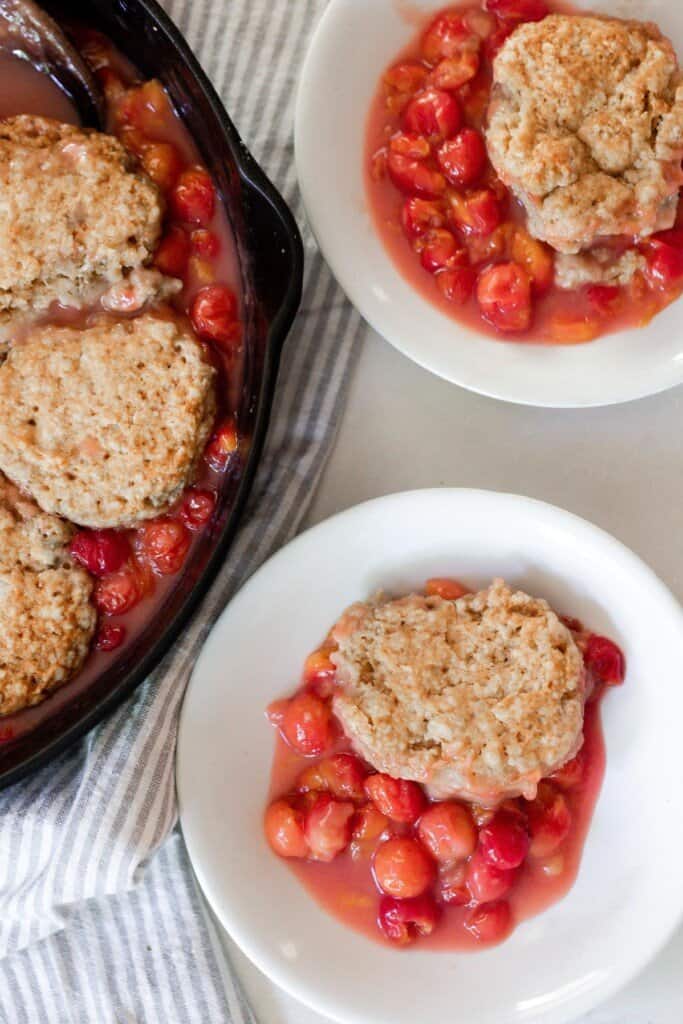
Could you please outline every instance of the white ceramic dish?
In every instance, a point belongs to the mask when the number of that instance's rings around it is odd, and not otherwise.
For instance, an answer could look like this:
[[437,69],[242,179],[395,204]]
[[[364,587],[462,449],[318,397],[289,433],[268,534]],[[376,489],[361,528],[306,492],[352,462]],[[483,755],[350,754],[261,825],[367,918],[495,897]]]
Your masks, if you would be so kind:
[[[644,328],[618,333],[581,346],[547,346],[495,341],[461,326],[423,298],[399,273],[374,229],[366,201],[363,170],[366,117],[382,71],[415,34],[417,17],[448,6],[440,0],[331,0],[314,36],[301,74],[296,114],[295,137],[298,174],[309,219],[322,250],[340,284],[368,322],[396,348],[427,369],[470,390],[516,403],[557,407],[597,406],[623,402],[662,391],[683,382],[683,300],[677,301]],[[576,7],[655,21],[671,37],[683,57],[683,5],[660,0],[577,0]]]
[[[294,996],[335,1020],[357,1024],[442,1024],[567,1024],[609,996],[642,968],[671,935],[683,910],[683,878],[678,861],[683,844],[683,791],[680,767],[680,723],[683,712],[683,612],[666,588],[634,554],[604,532],[571,514],[527,498],[481,491],[441,489],[397,494],[355,507],[308,531],[279,552],[252,577],[220,618],[195,668],[182,711],[178,748],[177,778],[182,826],[197,877],[218,918],[257,966]],[[436,574],[453,574],[479,586],[498,573],[619,641],[629,663],[625,686],[608,694],[603,706],[608,767],[576,883],[564,901],[520,926],[509,940],[495,949],[470,955],[392,950],[347,929],[317,906],[290,871],[268,848],[261,832],[274,740],[263,711],[268,702],[295,687],[303,661],[346,605],[379,589],[404,592]]]

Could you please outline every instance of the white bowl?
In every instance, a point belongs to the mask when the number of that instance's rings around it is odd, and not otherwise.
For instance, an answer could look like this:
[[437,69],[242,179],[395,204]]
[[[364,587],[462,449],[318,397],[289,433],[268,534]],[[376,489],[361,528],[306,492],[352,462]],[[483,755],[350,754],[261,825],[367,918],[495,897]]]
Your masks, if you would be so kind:
[[[677,601],[637,557],[609,535],[567,512],[526,498],[481,491],[443,489],[411,492],[374,500],[336,516],[305,533],[269,560],[240,591],[220,618],[196,666],[183,707],[178,746],[177,780],[182,827],[196,875],[219,920],[258,967],[294,996],[335,1020],[360,1024],[443,1024],[559,1024],[573,1020],[613,993],[643,967],[673,932],[683,909],[683,795],[680,733],[683,716],[683,615]],[[393,950],[345,927],[317,905],[286,866],[268,848],[261,829],[275,739],[263,713],[268,702],[293,690],[305,659],[346,605],[379,589],[403,592],[434,575],[456,575],[477,586],[500,574],[621,643],[629,666],[625,686],[609,693],[602,707],[608,766],[576,883],[563,901],[518,927],[508,941],[489,951],[465,954]]]
[[[476,392],[522,404],[558,407],[609,405],[662,391],[683,382],[683,302],[674,302],[646,327],[624,331],[582,345],[559,346],[497,341],[469,330],[428,302],[400,275],[374,228],[367,205],[363,175],[366,118],[382,72],[416,33],[415,14],[443,9],[443,0],[411,0],[410,5],[392,0],[331,0],[314,36],[301,74],[296,112],[295,135],[297,169],[308,217],[320,246],[337,279],[366,320],[393,345],[416,362],[444,378]],[[637,5],[619,0],[576,0],[578,8],[657,21],[683,54],[683,5],[665,0],[642,0]]]

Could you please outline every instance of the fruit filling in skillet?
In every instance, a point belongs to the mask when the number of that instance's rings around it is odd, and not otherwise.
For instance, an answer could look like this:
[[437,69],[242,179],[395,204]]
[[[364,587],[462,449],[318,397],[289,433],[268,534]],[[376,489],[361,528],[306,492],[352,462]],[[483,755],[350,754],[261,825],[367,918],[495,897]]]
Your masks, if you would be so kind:
[[265,824],[266,839],[320,904],[345,923],[379,941],[402,946],[417,942],[422,948],[473,950],[503,941],[519,923],[559,900],[573,884],[603,776],[606,759],[600,724],[600,703],[607,689],[624,682],[625,661],[617,645],[571,619],[559,617],[544,600],[510,588],[501,580],[474,594],[453,578],[429,579],[422,592],[391,600],[384,596],[349,607],[305,664],[299,690],[269,707],[267,715],[278,731]]
[[248,444],[237,421],[244,372],[243,313],[235,246],[222,200],[192,140],[159,81],[144,81],[104,36],[86,29],[73,29],[79,51],[92,70],[105,97],[107,122],[102,132],[80,128],[77,113],[53,82],[23,61],[4,55],[0,59],[3,93],[0,108],[0,348],[0,599],[4,622],[0,648],[0,740],[9,743],[40,721],[43,710],[79,694],[150,621],[168,594],[203,531],[211,528],[225,475],[239,475]]
[[383,74],[370,113],[367,132],[366,177],[369,204],[377,230],[403,276],[441,310],[468,327],[499,339],[566,344],[586,342],[617,329],[643,325],[680,295],[683,285],[683,215],[679,210],[683,148],[683,82],[673,47],[654,24],[574,13],[550,0],[486,0],[450,7],[433,18]]

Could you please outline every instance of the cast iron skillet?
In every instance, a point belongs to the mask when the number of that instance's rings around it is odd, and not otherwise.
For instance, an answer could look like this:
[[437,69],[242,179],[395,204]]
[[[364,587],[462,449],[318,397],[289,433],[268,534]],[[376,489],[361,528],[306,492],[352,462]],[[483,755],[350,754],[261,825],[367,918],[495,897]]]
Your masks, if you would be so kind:
[[42,705],[38,725],[25,734],[0,743],[0,788],[6,787],[64,750],[113,710],[149,675],[183,630],[229,552],[258,463],[268,423],[281,349],[300,302],[303,270],[303,250],[297,226],[287,206],[246,149],[213,88],[175,26],[154,0],[75,0],[49,0],[43,4],[58,22],[71,19],[104,32],[146,77],[157,77],[163,82],[194,139],[224,199],[237,244],[245,308],[246,369],[239,413],[241,430],[252,442],[248,453],[236,471],[225,478],[213,526],[205,531],[157,614],[140,635],[81,692],[50,712],[50,698]]

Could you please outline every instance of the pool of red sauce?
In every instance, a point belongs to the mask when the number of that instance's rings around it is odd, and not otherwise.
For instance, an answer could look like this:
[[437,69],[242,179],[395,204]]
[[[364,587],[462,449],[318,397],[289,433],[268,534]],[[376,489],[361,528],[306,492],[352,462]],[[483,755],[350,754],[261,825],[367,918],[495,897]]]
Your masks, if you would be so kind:
[[[93,647],[80,671],[39,704],[10,715],[0,716],[0,743],[7,747],[80,696],[126,649],[160,612],[175,583],[176,575],[154,575],[153,590],[128,612],[112,617],[100,615],[100,621],[125,626],[126,640],[113,652],[102,652]],[[66,96],[49,77],[37,71],[27,61],[0,54],[0,118],[23,113],[47,116],[69,123],[80,124],[78,114]],[[207,228],[220,238],[220,251],[210,266],[190,265],[182,291],[174,301],[175,309],[159,306],[160,315],[176,317],[187,324],[186,310],[202,285],[215,281],[229,285],[241,304],[239,265],[234,241],[225,210],[217,193],[215,213]],[[217,422],[237,411],[243,374],[243,353],[240,347],[226,356],[215,346],[207,346],[207,354],[218,370],[217,396],[218,406]],[[180,151],[186,165],[200,164],[201,160],[194,142],[168,100],[166,108],[156,120],[152,139],[171,143]],[[95,317],[102,317],[102,309],[96,303],[89,308],[79,310],[53,306],[41,321],[84,327]],[[191,486],[218,492],[225,476],[233,467],[229,465],[225,471],[215,471],[202,459],[198,475]],[[109,62],[127,87],[143,81],[124,57],[107,42]],[[194,533],[183,564],[189,561],[203,532],[212,528],[211,521]],[[249,440],[240,437],[239,456],[244,458]],[[116,135],[115,121],[112,114],[107,129]],[[167,513],[173,517],[183,498]]]
[[[433,305],[474,332],[504,341],[562,344],[580,343],[619,330],[644,325],[681,294],[683,285],[664,292],[647,289],[641,280],[620,289],[619,300],[607,315],[596,315],[596,308],[589,302],[586,286],[566,291],[553,285],[547,294],[533,298],[533,321],[529,330],[511,333],[499,331],[484,320],[473,294],[463,305],[451,303],[439,290],[431,273],[423,268],[401,226],[401,209],[406,198],[385,175],[379,181],[373,173],[374,157],[401,126],[400,115],[390,113],[386,106],[386,91],[381,78],[367,118],[364,173],[369,209],[378,234],[403,278]],[[492,78],[491,63],[483,57],[480,70],[474,79],[456,91],[464,111],[463,126],[483,131],[486,121],[486,106]],[[389,68],[404,61],[421,61],[420,44],[424,31],[439,13],[467,11],[484,5],[470,2],[445,6],[441,11],[427,14],[399,1],[398,8],[405,21],[416,28],[415,38],[392,61]],[[509,192],[505,218],[515,223],[526,224],[526,216],[522,205]],[[631,238],[609,238],[600,243],[621,251],[633,245]],[[550,13],[578,13],[570,4],[549,0]],[[484,187],[495,173],[489,163],[481,181],[472,188]],[[500,261],[499,257],[481,261],[481,267]]]
[[[572,815],[571,829],[557,853],[538,860],[528,857],[522,866],[512,889],[505,897],[511,908],[513,928],[558,902],[569,892],[578,874],[583,848],[603,781],[606,759],[600,712],[604,692],[586,704],[582,755],[585,759],[582,780],[575,788],[562,790]],[[354,860],[349,848],[328,864],[293,858],[284,861],[319,905],[352,929],[381,944],[396,948],[395,944],[383,935],[376,922],[381,894],[373,881],[371,864],[374,848]],[[419,937],[413,947],[422,950],[478,952],[489,945],[478,940],[463,926],[469,908],[441,903],[441,918],[431,935]],[[269,790],[268,803],[291,792],[301,772],[323,758],[302,756],[294,751],[277,731]],[[543,868],[558,856],[562,858],[562,870],[549,875]],[[353,749],[343,737],[334,749],[326,751],[324,756]],[[411,832],[410,827],[393,823],[393,834]]]

